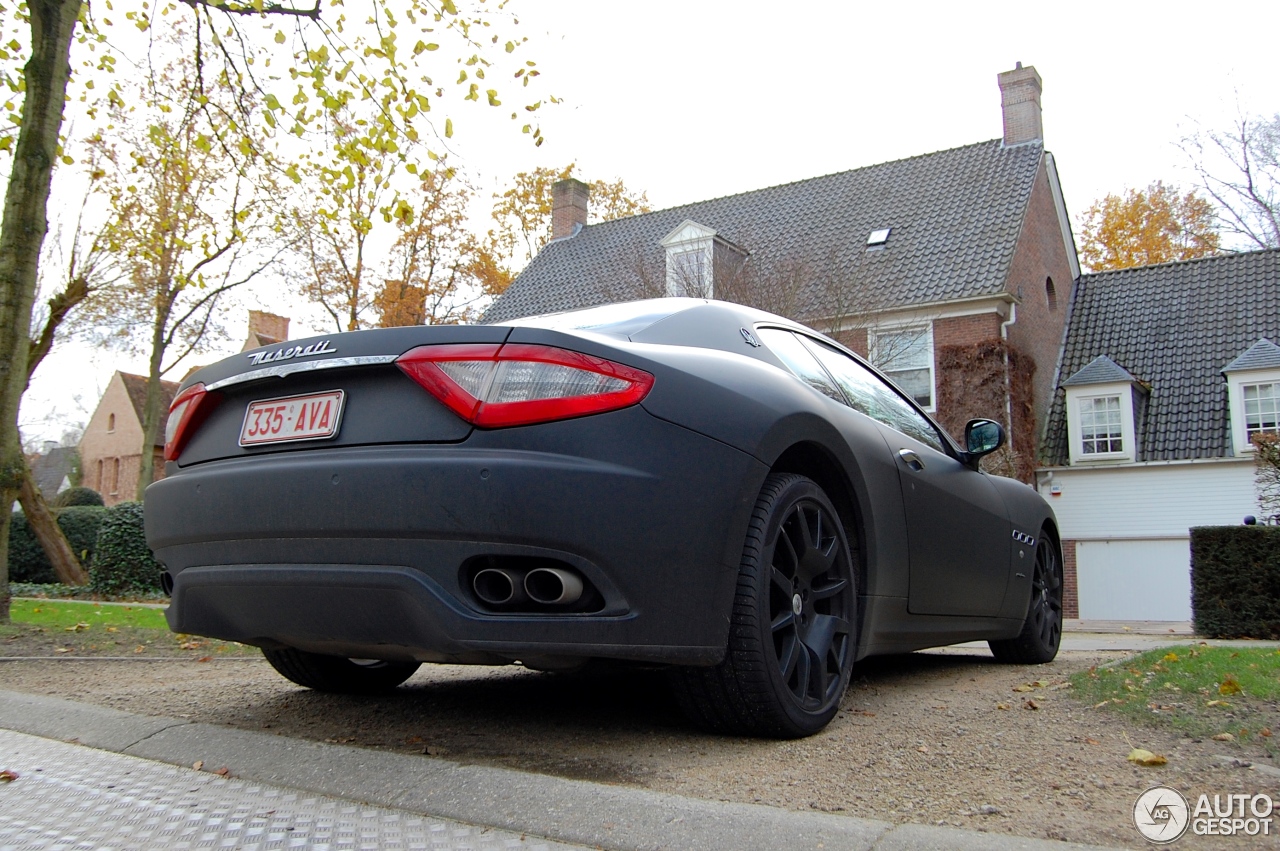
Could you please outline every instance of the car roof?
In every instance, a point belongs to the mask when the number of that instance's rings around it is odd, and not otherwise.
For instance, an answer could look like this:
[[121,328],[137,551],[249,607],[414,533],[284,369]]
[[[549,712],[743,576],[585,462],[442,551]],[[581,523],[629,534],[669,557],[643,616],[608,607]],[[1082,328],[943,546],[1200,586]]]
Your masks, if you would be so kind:
[[697,309],[724,315],[730,315],[748,326],[760,323],[775,324],[816,333],[782,317],[739,304],[709,299],[682,297],[667,297],[608,304],[584,309],[546,314],[494,323],[501,326],[530,327],[564,331],[583,331],[623,339],[633,338],[655,325],[678,314]]

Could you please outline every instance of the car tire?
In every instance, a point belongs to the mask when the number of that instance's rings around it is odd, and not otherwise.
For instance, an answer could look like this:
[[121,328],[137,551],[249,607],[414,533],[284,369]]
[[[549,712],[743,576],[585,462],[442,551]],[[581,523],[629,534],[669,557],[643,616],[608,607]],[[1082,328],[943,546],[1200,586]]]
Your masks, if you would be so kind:
[[998,661],[1017,664],[1040,664],[1052,661],[1057,656],[1062,634],[1062,608],[1063,586],[1062,562],[1057,541],[1043,530],[1036,545],[1035,562],[1033,568],[1031,598],[1021,632],[1016,638],[1005,640],[992,640],[988,642],[993,654]]
[[320,691],[350,694],[374,694],[394,689],[410,677],[420,667],[418,662],[358,660],[312,653],[291,648],[264,649],[262,654],[276,671],[296,684]]
[[774,473],[767,478],[755,506],[744,547],[732,610],[726,658],[716,667],[680,668],[672,673],[673,690],[682,709],[696,723],[715,732],[794,739],[818,733],[832,720],[847,686],[855,656],[857,612],[857,594],[853,552],[833,504],[815,482],[800,475]]

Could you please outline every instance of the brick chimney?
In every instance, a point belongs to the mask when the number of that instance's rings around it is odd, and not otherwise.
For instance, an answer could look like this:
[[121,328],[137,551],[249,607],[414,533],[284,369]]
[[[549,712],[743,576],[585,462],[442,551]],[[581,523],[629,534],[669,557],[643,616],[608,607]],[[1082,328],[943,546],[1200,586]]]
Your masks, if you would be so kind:
[[245,345],[245,350],[282,342],[288,339],[290,319],[263,311],[249,310],[248,338]]
[[1043,139],[1041,99],[1042,79],[1033,66],[1023,67],[1020,61],[1013,70],[998,74],[998,81],[1001,92],[1003,119],[1003,142],[1006,147]]
[[571,178],[556,181],[552,188],[552,240],[575,235],[580,226],[585,226],[588,214],[590,187],[584,182]]

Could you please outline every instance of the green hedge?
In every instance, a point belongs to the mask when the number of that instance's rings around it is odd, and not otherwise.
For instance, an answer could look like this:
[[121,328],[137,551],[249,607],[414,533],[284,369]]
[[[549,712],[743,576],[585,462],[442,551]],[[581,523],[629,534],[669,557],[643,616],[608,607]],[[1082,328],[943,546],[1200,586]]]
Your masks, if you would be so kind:
[[[8,557],[9,576],[10,582],[54,583],[58,581],[43,549],[23,514],[14,514],[11,520]],[[84,565],[89,564],[94,556],[100,526],[107,509],[100,506],[75,506],[59,510],[56,515],[57,521],[73,550]]]
[[104,506],[104,500],[100,493],[89,487],[71,487],[57,494],[50,503],[51,507],[60,508],[75,506]]
[[1280,639],[1280,526],[1228,526],[1224,527],[1200,527],[1191,529],[1192,606],[1195,629],[1198,634],[1219,638],[1235,638]]
[[123,595],[161,591],[160,580],[163,570],[154,559],[145,539],[143,527],[143,505],[137,502],[124,502],[107,509],[99,531],[95,554],[89,570],[91,587],[95,592],[107,595]]

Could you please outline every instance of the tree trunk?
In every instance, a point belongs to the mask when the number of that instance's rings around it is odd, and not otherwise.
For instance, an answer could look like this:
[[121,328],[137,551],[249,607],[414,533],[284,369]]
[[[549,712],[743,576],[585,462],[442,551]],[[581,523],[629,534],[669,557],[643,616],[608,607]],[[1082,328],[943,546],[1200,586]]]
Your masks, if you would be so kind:
[[56,521],[36,483],[29,468],[23,476],[19,499],[28,523],[47,555],[57,578],[63,584],[77,586],[88,585],[89,578]]
[[19,440],[18,419],[21,398],[27,383],[32,307],[37,285],[37,272],[43,240],[47,232],[47,206],[70,69],[69,50],[81,7],[81,0],[27,0],[32,52],[23,72],[25,95],[0,227],[0,624],[9,621],[8,538],[12,507],[21,490],[26,465]]
[[140,460],[140,469],[135,498],[142,502],[146,488],[154,478],[155,445],[166,413],[163,409],[163,398],[160,370],[166,348],[164,330],[168,323],[172,304],[176,297],[176,292],[167,285],[163,289],[167,300],[160,307],[155,321],[143,418],[143,441]]

